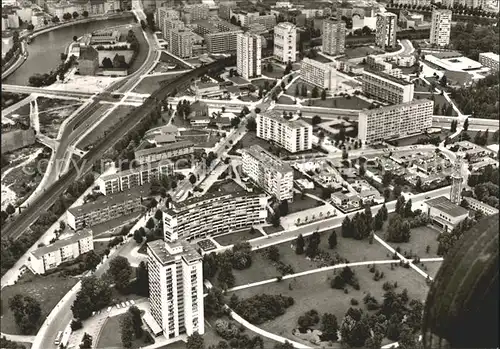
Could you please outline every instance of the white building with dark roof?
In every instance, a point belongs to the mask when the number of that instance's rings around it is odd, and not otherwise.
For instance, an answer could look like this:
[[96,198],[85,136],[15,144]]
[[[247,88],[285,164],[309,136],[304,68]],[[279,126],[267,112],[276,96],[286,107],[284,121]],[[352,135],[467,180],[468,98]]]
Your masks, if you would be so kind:
[[441,227],[446,231],[450,231],[466,218],[468,217],[469,212],[464,208],[451,202],[446,196],[440,196],[435,198],[428,200],[424,202],[424,209],[423,211],[427,213],[430,219],[437,225]]
[[93,238],[93,233],[89,228],[76,233],[70,237],[65,239],[59,240],[50,245],[41,247],[31,252],[29,262],[32,271],[37,274],[43,274],[49,270],[55,268],[61,264],[74,259],[81,255],[86,253],[94,249]]

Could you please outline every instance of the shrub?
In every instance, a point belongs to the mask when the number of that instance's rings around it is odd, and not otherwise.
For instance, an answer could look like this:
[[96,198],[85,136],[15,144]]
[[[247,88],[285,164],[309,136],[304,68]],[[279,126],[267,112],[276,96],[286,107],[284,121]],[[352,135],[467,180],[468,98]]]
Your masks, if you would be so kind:
[[353,297],[350,301],[350,304],[354,306],[357,306],[359,303],[359,301],[354,298]]

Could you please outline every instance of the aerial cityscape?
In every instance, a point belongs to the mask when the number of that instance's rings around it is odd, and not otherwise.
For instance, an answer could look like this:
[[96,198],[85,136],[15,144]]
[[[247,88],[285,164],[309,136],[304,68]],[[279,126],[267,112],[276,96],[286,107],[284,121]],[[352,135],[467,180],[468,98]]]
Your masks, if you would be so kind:
[[499,0],[2,0],[1,264],[0,349],[292,349],[391,348],[414,349],[498,348],[499,242],[499,63],[500,57]]

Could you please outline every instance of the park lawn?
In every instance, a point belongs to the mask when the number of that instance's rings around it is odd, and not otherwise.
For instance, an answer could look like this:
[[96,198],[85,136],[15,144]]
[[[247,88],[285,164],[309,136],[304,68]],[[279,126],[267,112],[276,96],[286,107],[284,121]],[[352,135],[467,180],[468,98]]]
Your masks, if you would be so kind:
[[267,235],[272,234],[283,231],[284,229],[281,225],[277,227],[270,225],[271,226],[264,227],[262,228]]
[[184,73],[179,73],[177,74],[165,75],[151,76],[145,77],[137,86],[133,92],[137,93],[146,94],[151,94],[155,91],[159,89],[160,87],[165,86],[168,82],[174,80]]
[[260,78],[259,79],[255,79],[251,81],[252,85],[256,87],[258,90],[261,86],[264,90],[265,86],[265,82],[267,81],[269,85],[269,89],[270,88],[274,80],[275,79]]
[[[437,252],[438,247],[438,243],[437,239],[440,234],[438,230],[428,226],[424,226],[411,229],[411,234],[410,241],[406,243],[402,243],[386,242],[391,246],[396,249],[398,247],[400,248],[402,255],[405,251],[408,253],[419,256],[421,258],[429,258],[438,257]],[[385,240],[385,232],[380,233],[382,234],[378,234],[381,238]],[[430,245],[430,249],[429,253],[426,253],[426,247]]]
[[9,334],[21,334],[15,322],[13,314],[8,307],[8,301],[17,294],[21,294],[35,298],[40,304],[42,312],[40,322],[36,328],[39,329],[44,320],[55,306],[72,287],[76,284],[78,280],[74,278],[65,278],[54,275],[48,276],[35,276],[29,277],[24,281],[20,281],[14,285],[2,288],[2,314],[0,326],[1,332]]
[[345,51],[345,57],[349,59],[356,58],[364,57],[368,55],[373,54],[384,53],[380,50],[377,50],[369,46],[359,46],[361,47],[350,48],[346,48]]
[[283,95],[279,97],[277,103],[279,104],[294,105],[295,103],[295,102],[292,98]]
[[281,66],[274,64],[271,63],[273,68],[273,70],[272,72],[268,72],[267,69],[267,64],[263,64],[262,69],[262,75],[275,79],[278,79],[283,77],[284,70]]
[[292,85],[286,90],[286,94],[291,96],[295,96],[296,88],[297,84],[299,87],[299,96],[296,97],[298,98],[307,98],[300,95],[302,86],[303,85],[307,87],[308,95],[309,98],[314,87],[314,85],[308,83],[301,79],[297,79],[299,80],[294,81]]
[[[430,277],[435,278],[443,262],[441,261],[437,262],[426,262],[422,263],[417,266],[426,272]],[[422,264],[423,264],[423,266],[421,265]]]
[[292,202],[288,204],[288,213],[290,214],[294,213],[308,209],[324,205],[324,203],[308,196],[304,194],[303,200],[300,193],[294,193],[294,197]]
[[220,236],[216,237],[213,239],[223,246],[232,245],[238,242],[242,242],[247,241],[263,235],[257,230],[255,230],[252,234],[250,229],[244,229],[239,231],[238,231]]
[[[384,272],[385,277],[378,281],[373,281],[373,276],[365,266],[352,268],[355,272],[360,284],[360,290],[356,291],[348,285],[348,294],[330,287],[330,281],[334,275],[333,271],[322,272],[264,285],[245,289],[233,292],[241,299],[264,293],[269,294],[281,294],[293,297],[295,301],[294,305],[287,309],[285,314],[273,320],[263,323],[259,327],[270,332],[286,337],[292,340],[301,341],[292,335],[293,329],[297,327],[297,319],[308,310],[315,309],[320,313],[320,317],[326,312],[335,314],[339,325],[350,306],[350,299],[355,298],[360,303],[359,307],[365,312],[367,311],[363,303],[363,298],[368,292],[381,303],[383,299],[384,292],[381,285],[386,281],[399,283],[396,292],[400,292],[405,288],[407,288],[410,299],[425,300],[428,290],[425,279],[412,270],[397,266],[393,271],[387,266],[378,266],[379,270]],[[227,297],[231,297],[231,291]]]
[[311,101],[313,106],[322,107],[332,108],[347,109],[352,109],[361,110],[369,107],[370,103],[362,99],[355,96],[353,96],[348,99],[345,97],[328,98],[324,100],[319,99],[315,99]]
[[[108,318],[104,324],[100,332],[96,348],[118,348],[122,347],[121,337],[120,322],[127,314],[121,314],[116,316]],[[140,339],[133,339],[131,349],[141,348],[146,345],[142,338]]]

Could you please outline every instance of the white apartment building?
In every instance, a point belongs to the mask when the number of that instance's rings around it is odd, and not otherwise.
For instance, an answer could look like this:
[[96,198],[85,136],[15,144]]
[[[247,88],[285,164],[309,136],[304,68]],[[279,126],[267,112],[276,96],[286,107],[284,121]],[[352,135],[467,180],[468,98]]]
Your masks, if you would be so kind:
[[463,197],[463,198],[467,203],[469,208],[475,211],[479,211],[483,213],[483,214],[487,216],[491,215],[495,215],[499,213],[499,210],[485,203],[471,197]]
[[55,268],[63,263],[74,259],[81,255],[86,253],[94,249],[93,238],[93,234],[90,229],[86,229],[76,233],[70,237],[65,239],[59,240],[50,245],[41,247],[31,252],[30,261],[29,261],[32,271],[37,274],[43,274],[49,270]]
[[488,67],[492,70],[496,72],[500,71],[499,70],[499,61],[500,55],[496,54],[492,52],[488,52],[486,53],[479,53],[479,62],[484,66]]
[[414,92],[414,84],[408,81],[394,77],[388,74],[378,71],[366,70],[363,72],[362,83],[362,91],[370,96],[373,96],[381,100],[394,104],[399,104],[409,102],[413,100]]
[[452,11],[444,9],[433,9],[432,14],[431,20],[430,41],[431,44],[442,47],[448,45],[450,41],[450,36],[452,16]]
[[376,35],[375,42],[377,46],[385,50],[387,48],[396,48],[396,35],[397,19],[397,15],[393,13],[389,12],[377,13],[376,26]]
[[391,106],[378,108],[369,110],[365,109],[359,113],[358,130],[358,138],[367,143],[371,143],[388,139],[407,136],[414,134],[420,133],[432,127],[433,108],[434,104],[431,100],[422,99],[420,100],[414,100],[410,102]]
[[106,195],[128,190],[148,183],[153,179],[159,180],[164,176],[171,176],[174,172],[174,164],[168,160],[162,162],[160,161],[147,164],[140,167],[118,172],[117,173],[99,177],[96,182],[99,187],[101,192]]
[[345,45],[346,29],[344,21],[340,21],[329,19],[323,20],[323,25],[322,38],[323,42],[322,51],[327,54],[334,56],[344,54],[345,50]]
[[169,159],[181,157],[189,155],[194,152],[194,144],[190,141],[181,141],[159,147],[151,148],[147,149],[143,149],[135,151],[135,159],[140,165],[159,161],[164,161]]
[[203,278],[202,257],[189,243],[182,241],[167,243],[161,240],[157,240],[147,243],[148,265],[150,317],[147,313],[144,319],[155,335],[162,333],[168,339],[174,338],[184,334],[189,336],[196,332],[204,335]]
[[158,26],[158,27],[162,32],[165,38],[166,23],[165,22],[166,20],[171,19],[175,20],[175,19],[179,20],[179,12],[176,10],[169,8],[165,7],[161,7],[156,9],[155,16],[155,22]]
[[260,187],[270,195],[274,196],[279,201],[293,201],[293,170],[291,166],[272,154],[268,152],[258,145],[252,145],[251,147],[242,151],[242,171],[246,175]]
[[265,223],[267,215],[267,198],[265,194],[261,193],[250,193],[243,190],[241,192],[229,193],[209,193],[199,197],[193,198],[180,202],[172,202],[170,208],[162,208],[163,212],[163,226],[165,237],[165,241],[174,241],[180,239],[185,240],[189,240],[212,236]]
[[272,111],[257,115],[256,121],[257,125],[256,135],[260,138],[272,141],[288,151],[292,153],[308,150],[312,148],[312,126],[303,120],[288,120],[282,117],[278,112]]
[[304,58],[301,63],[300,75],[303,80],[309,83],[319,87],[323,89],[334,90],[337,88],[336,70],[332,64],[327,64],[308,58]]
[[369,68],[376,71],[380,71],[397,78],[402,78],[402,70],[399,68],[393,68],[392,64],[388,62],[384,61],[384,59],[378,56],[374,55],[368,55],[366,58],[366,62]]
[[261,45],[262,41],[259,35],[254,34],[248,33],[239,33],[237,36],[237,71],[243,78],[247,79],[259,76],[261,75],[261,61],[262,49]]
[[296,44],[297,32],[296,27],[294,24],[287,22],[282,22],[274,27],[274,48],[273,53],[276,58],[280,61],[285,63],[289,62],[296,62],[296,50],[297,52]]

